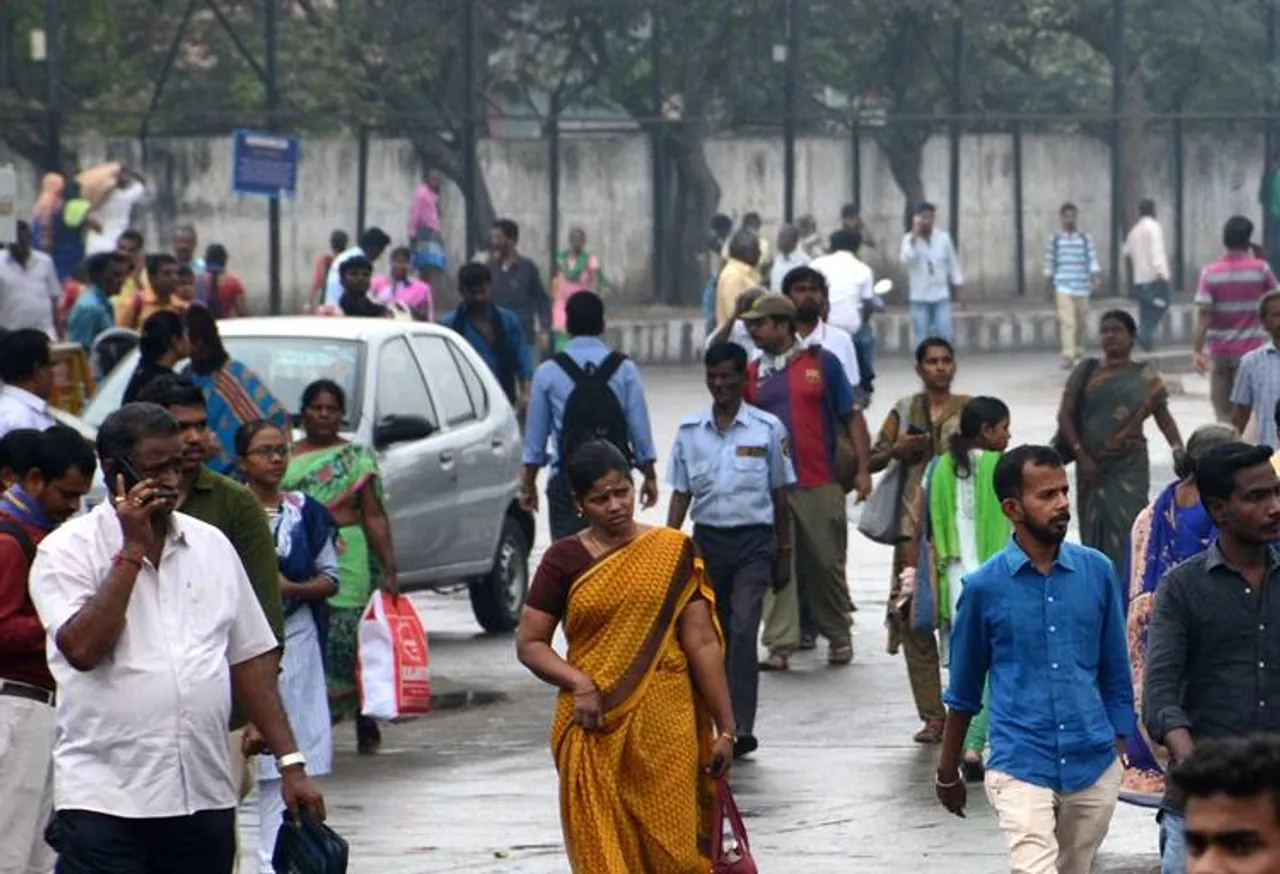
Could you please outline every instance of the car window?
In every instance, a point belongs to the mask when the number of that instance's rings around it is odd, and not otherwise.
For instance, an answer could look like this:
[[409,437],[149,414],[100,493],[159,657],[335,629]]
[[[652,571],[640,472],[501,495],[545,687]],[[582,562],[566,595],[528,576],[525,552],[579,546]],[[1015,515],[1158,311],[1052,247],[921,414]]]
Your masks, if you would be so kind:
[[[247,336],[222,338],[228,354],[257,373],[273,396],[292,414],[297,414],[303,390],[313,381],[323,378],[331,379],[344,389],[346,396],[347,430],[356,431],[362,402],[361,389],[363,345],[361,341],[314,337]],[[124,357],[101,383],[83,415],[84,420],[96,429],[107,416],[120,407],[125,389],[139,361],[136,350]],[[176,369],[180,373],[187,365],[181,361]]]
[[358,425],[360,407],[359,384],[361,342],[320,338],[259,336],[255,337],[223,337],[229,355],[255,371],[278,401],[293,414],[298,414],[303,390],[317,379],[331,379],[342,388],[346,396],[346,413],[344,427],[353,431]]
[[472,364],[466,357],[457,343],[449,342],[450,350],[459,369],[473,407],[480,418],[487,416],[489,410],[487,393],[484,382]]
[[431,387],[446,425],[453,426],[476,420],[479,416],[455,357],[448,348],[448,341],[438,336],[420,335],[413,338],[414,346],[426,373],[430,374]]
[[391,415],[402,416],[422,416],[435,428],[439,428],[439,421],[417,363],[406,342],[398,337],[387,341],[379,351],[377,382],[376,415],[378,419]]

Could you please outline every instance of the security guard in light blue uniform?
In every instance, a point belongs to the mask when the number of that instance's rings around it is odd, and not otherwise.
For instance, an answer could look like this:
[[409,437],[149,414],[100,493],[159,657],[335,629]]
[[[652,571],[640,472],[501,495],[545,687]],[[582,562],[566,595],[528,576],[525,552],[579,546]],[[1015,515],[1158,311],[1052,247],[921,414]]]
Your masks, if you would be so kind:
[[782,586],[789,580],[791,555],[790,524],[784,492],[796,484],[786,428],[777,417],[743,402],[748,357],[743,347],[728,342],[710,345],[705,355],[706,381],[714,402],[711,409],[682,421],[671,453],[669,479],[673,490],[667,525],[679,529],[692,510],[695,541],[700,548],[715,591],[720,622],[727,638],[726,666],[738,737],[734,756],[745,756],[759,746],[753,732],[758,693],[757,641],[765,594],[771,586]]

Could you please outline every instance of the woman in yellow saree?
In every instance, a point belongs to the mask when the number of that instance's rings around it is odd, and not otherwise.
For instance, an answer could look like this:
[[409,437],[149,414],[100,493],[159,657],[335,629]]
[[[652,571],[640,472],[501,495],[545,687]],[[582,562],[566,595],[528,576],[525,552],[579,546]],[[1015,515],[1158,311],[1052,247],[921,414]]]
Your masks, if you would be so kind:
[[[629,463],[613,445],[597,441],[582,446],[566,469],[573,492],[590,528],[554,544],[546,552],[529,593],[517,637],[518,658],[537,676],[561,690],[550,742],[559,774],[561,818],[568,857],[576,874],[709,874],[714,780],[724,776],[731,761],[735,734],[719,631],[714,618],[714,594],[691,539],[675,529],[643,527],[634,520],[635,494]],[[568,653],[563,659],[550,646],[557,625],[563,621]]]

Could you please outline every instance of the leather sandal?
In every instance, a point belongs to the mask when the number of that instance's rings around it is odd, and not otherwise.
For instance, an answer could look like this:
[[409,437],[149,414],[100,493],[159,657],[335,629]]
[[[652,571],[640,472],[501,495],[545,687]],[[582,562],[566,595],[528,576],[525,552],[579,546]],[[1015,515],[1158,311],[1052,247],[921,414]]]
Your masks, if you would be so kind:
[[913,740],[915,743],[932,745],[941,743],[943,739],[944,727],[944,722],[941,720],[928,720],[922,729],[914,735]]
[[786,653],[776,652],[770,654],[767,660],[759,663],[759,669],[763,671],[772,672],[784,672],[789,670],[789,657]]
[[854,659],[854,647],[851,645],[833,645],[829,647],[828,656],[828,664],[834,666],[843,666],[851,664]]

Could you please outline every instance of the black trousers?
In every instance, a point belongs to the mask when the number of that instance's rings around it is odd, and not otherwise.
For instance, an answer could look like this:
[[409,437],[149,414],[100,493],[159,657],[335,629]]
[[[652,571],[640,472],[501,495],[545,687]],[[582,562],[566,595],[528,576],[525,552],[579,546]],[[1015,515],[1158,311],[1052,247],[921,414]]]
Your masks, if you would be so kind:
[[765,595],[772,585],[776,554],[776,540],[773,526],[754,526],[734,528],[715,528],[698,525],[694,531],[694,539],[702,552],[707,571],[716,594],[717,612],[726,640],[726,671],[738,735],[753,734],[758,698],[759,673],[757,645]]
[[552,542],[574,535],[584,530],[590,525],[585,517],[578,514],[568,483],[567,477],[560,471],[548,478],[546,486],[546,498],[548,518]]
[[147,819],[129,819],[81,810],[63,810],[56,813],[46,834],[49,844],[60,854],[54,874],[230,874],[234,866],[236,850],[235,810],[202,811],[188,816]]

